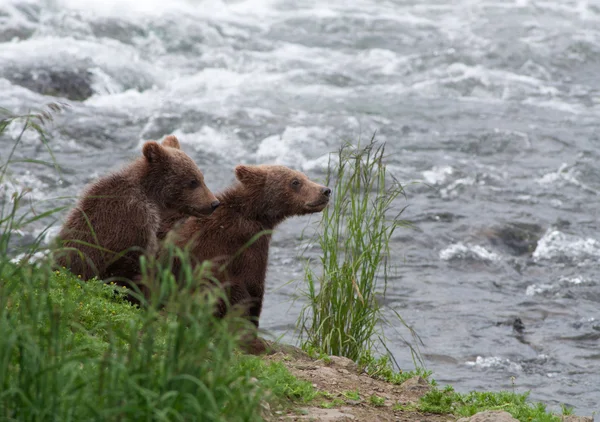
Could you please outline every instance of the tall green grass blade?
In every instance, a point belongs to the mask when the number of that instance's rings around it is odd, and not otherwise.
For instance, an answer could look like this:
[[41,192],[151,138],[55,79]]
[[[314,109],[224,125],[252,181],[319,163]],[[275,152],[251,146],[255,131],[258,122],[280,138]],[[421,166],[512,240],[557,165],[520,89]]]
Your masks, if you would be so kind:
[[[324,210],[317,241],[323,253],[318,266],[308,265],[306,269],[306,287],[304,294],[307,303],[301,312],[298,322],[302,347],[332,355],[345,356],[358,362],[370,358],[380,344],[388,351],[382,326],[388,323],[380,300],[385,296],[390,267],[389,256],[389,242],[396,229],[409,224],[400,218],[406,206],[395,212],[397,199],[405,196],[404,188],[397,179],[388,173],[385,164],[385,145],[376,143],[373,137],[366,146],[345,144],[335,155],[331,155],[325,182],[333,188],[333,202]],[[406,327],[405,322],[395,310],[396,322]],[[417,339],[416,334],[409,326],[410,333]],[[418,356],[418,349],[412,348],[413,352]]]

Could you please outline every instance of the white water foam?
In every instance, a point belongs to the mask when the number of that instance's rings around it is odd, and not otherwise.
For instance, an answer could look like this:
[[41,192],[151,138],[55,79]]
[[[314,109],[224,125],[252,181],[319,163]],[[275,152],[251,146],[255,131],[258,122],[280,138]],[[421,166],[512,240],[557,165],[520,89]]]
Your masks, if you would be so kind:
[[460,192],[460,189],[466,186],[471,186],[475,184],[475,178],[471,177],[465,177],[456,180],[444,187],[440,189],[440,196],[444,199],[453,199],[459,196]]
[[486,369],[490,368],[497,369],[502,369],[511,372],[522,372],[523,368],[520,364],[513,362],[508,359],[495,356],[487,357],[478,356],[474,361],[468,361],[464,363],[468,366],[471,366],[480,369]]
[[577,286],[590,283],[590,280],[584,277],[580,276],[573,276],[571,277],[561,276],[557,282],[553,284],[533,284],[528,286],[525,293],[527,296],[531,296],[542,295],[546,293],[553,293],[558,296],[561,288],[566,287],[570,287]]
[[577,186],[586,191],[600,195],[600,191],[585,184],[578,180],[579,172],[575,166],[569,165],[566,163],[562,163],[558,170],[555,172],[548,173],[537,179],[537,184],[550,186],[553,191],[559,186],[563,186],[568,184]]
[[[61,229],[61,225],[55,225],[46,229],[45,228],[45,232],[42,238],[42,243],[47,245],[54,241],[55,239],[58,235]],[[39,236],[42,232],[37,231],[33,233],[35,237]]]
[[[274,0],[238,0],[234,1],[220,0],[172,0],[167,2],[159,0],[104,0],[100,2],[93,0],[52,0],[58,10],[67,9],[100,17],[114,17],[143,22],[146,18],[160,19],[166,16],[191,17],[195,19],[206,19],[254,25],[265,29],[282,14],[277,12]],[[310,9],[317,12],[318,8]]]
[[546,231],[546,232],[538,242],[536,249],[532,254],[534,261],[552,260],[569,259],[581,262],[585,260],[590,260],[596,263],[600,260],[600,242],[592,238],[584,238],[567,234],[551,228]]
[[557,289],[557,287],[553,285],[549,284],[535,284],[528,286],[525,293],[528,296],[533,296],[547,292],[553,291],[553,290]]
[[18,254],[18,255],[11,259],[11,262],[17,264],[26,263],[24,262],[34,263],[40,261],[44,259],[49,255],[49,251],[43,251],[39,250],[33,254],[29,255],[25,253]]
[[7,198],[11,198],[15,195],[19,195],[23,194],[23,199],[38,201],[50,198],[48,193],[49,189],[47,184],[43,182],[28,170],[24,174],[10,174],[6,175],[4,180],[0,183],[0,196]]
[[[20,145],[33,146],[42,144],[42,140],[39,133],[34,130],[29,130],[23,131],[25,120],[23,119],[14,119],[5,129],[3,135],[9,138],[10,140],[8,144],[12,146],[18,140]],[[8,157],[8,152],[10,148],[7,148],[5,155],[0,156],[0,164],[5,164],[4,159]],[[0,91],[3,85],[0,84]]]
[[582,284],[589,283],[589,280],[583,277],[579,276],[574,276],[576,277],[561,277],[559,280],[560,283],[565,284],[579,285]]
[[204,125],[200,131],[192,133],[186,133],[179,130],[172,132],[181,142],[184,149],[186,144],[190,145],[197,153],[209,153],[218,155],[223,162],[237,162],[248,156],[249,152],[245,147],[243,142],[233,133],[228,133],[220,131],[210,126]]
[[424,180],[428,183],[432,185],[441,184],[445,182],[449,176],[454,173],[454,169],[450,166],[434,166],[431,170],[423,171],[422,173]]
[[421,92],[427,95],[441,96],[458,91],[465,97],[493,98],[506,100],[513,99],[525,100],[532,96],[534,97],[553,98],[560,93],[558,89],[545,83],[540,79],[503,70],[491,69],[481,65],[468,65],[464,63],[454,63],[447,65],[440,66],[418,75],[412,86],[412,90]]
[[501,259],[499,255],[484,248],[483,246],[467,244],[460,242],[451,245],[440,251],[439,255],[440,259],[445,261],[458,260],[465,260],[467,259],[485,261],[497,261]]
[[320,127],[291,127],[287,127],[282,134],[270,136],[261,141],[255,154],[256,160],[258,162],[278,164],[304,169],[307,164],[309,168],[314,168],[316,162],[311,160],[317,159],[319,164],[324,164],[324,154],[329,153],[328,140],[331,137],[332,129]]

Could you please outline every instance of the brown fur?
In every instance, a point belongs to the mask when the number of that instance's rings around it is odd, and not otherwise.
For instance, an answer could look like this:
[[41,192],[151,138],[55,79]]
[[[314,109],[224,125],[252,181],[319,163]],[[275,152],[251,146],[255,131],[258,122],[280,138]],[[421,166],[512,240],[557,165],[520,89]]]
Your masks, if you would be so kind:
[[[191,257],[196,264],[209,260],[219,265],[212,265],[217,270],[216,277],[222,285],[227,286],[227,295],[231,305],[242,305],[245,309],[245,315],[251,319],[257,327],[262,308],[269,247],[271,233],[260,236],[252,245],[236,257],[236,253],[256,235],[265,230],[271,231],[288,217],[319,212],[328,204],[330,189],[309,180],[304,174],[286,167],[271,165],[252,166],[238,165],[235,170],[238,183],[216,196],[222,204],[214,213],[209,216],[187,218],[175,231],[175,244],[182,248],[189,244]],[[222,305],[217,314],[222,317],[226,310]],[[161,232],[167,232],[169,222],[166,220]],[[173,216],[171,223],[179,219]],[[179,269],[175,266],[174,270],[177,275]],[[217,271],[223,264],[223,271]]]
[[219,204],[217,199],[205,184],[203,175],[191,158],[181,150],[177,137],[169,136],[160,144],[151,140],[143,145],[143,155],[119,171],[103,177],[86,188],[78,204],[69,214],[58,236],[64,249],[58,250],[56,262],[85,279],[97,276],[103,279],[114,277],[119,280],[130,280],[139,273],[139,257],[143,254],[155,254],[158,250],[157,234],[162,217],[176,211],[182,214],[200,216],[210,214]]

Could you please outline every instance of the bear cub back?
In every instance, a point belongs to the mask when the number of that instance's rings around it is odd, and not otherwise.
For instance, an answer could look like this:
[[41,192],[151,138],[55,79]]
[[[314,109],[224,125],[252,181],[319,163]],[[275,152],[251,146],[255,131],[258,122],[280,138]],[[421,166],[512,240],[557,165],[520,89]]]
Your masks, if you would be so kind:
[[143,254],[155,254],[158,250],[157,233],[160,227],[161,217],[175,211],[188,216],[202,216],[211,214],[220,203],[204,182],[204,176],[192,159],[180,149],[179,141],[173,136],[169,136],[160,144],[152,140],[144,144],[142,156],[120,170],[100,178],[86,187],[77,205],[69,213],[58,236],[61,247],[56,253],[56,263],[69,269],[86,280],[95,276],[104,279],[112,277],[117,281],[132,280],[139,272],[139,257]]

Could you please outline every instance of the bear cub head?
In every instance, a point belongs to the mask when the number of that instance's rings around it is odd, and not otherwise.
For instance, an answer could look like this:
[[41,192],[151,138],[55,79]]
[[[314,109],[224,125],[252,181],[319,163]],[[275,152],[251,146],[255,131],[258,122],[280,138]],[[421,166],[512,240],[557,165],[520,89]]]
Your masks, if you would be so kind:
[[234,169],[237,180],[248,189],[255,192],[252,199],[257,202],[254,206],[270,217],[278,218],[315,213],[323,210],[328,204],[331,193],[331,189],[311,181],[305,174],[287,167],[278,165],[239,165]]
[[220,204],[218,200],[205,184],[203,175],[194,162],[187,154],[181,151],[178,139],[172,135],[165,138],[162,145],[154,141],[146,142],[143,147],[143,154],[147,163],[148,173],[147,188],[151,194],[164,209],[173,209],[183,213],[199,217],[211,214]]

